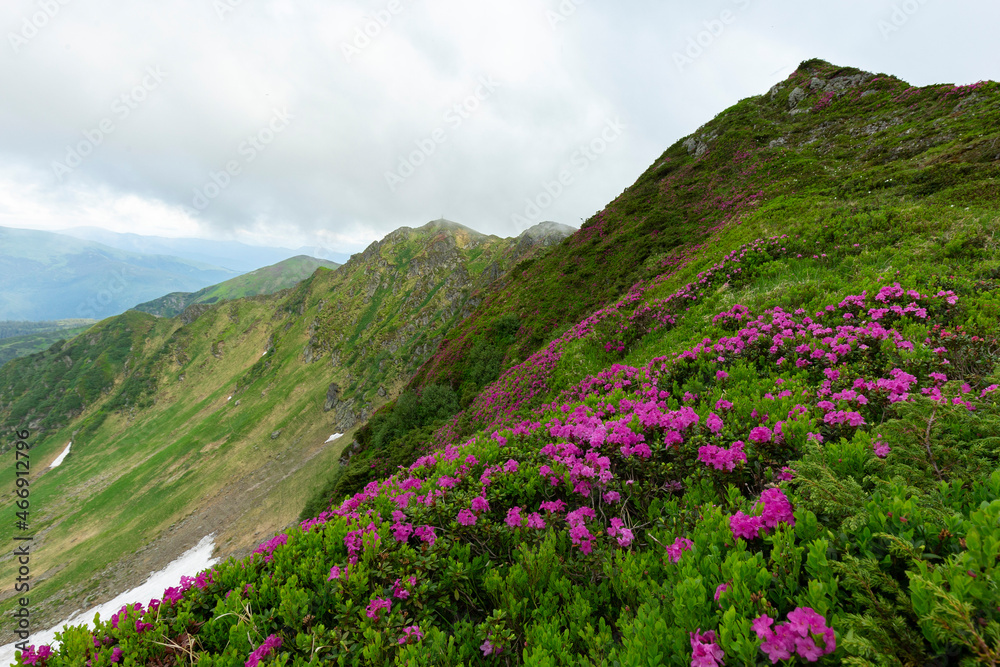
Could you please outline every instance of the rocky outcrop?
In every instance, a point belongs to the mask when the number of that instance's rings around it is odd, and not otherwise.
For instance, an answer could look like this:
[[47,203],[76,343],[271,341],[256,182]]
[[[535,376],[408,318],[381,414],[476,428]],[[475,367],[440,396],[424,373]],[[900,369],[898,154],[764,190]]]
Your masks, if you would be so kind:
[[686,139],[682,144],[689,154],[693,154],[696,159],[701,157],[709,150],[711,145],[719,135],[714,131],[703,131],[699,130],[696,134]]

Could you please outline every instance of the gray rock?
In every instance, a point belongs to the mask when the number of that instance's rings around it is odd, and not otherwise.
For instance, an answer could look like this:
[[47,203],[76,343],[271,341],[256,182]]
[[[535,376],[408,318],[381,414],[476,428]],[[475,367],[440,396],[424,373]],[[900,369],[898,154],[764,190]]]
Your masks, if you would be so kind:
[[340,387],[335,383],[330,383],[326,396],[326,400],[323,409],[325,413],[333,409],[338,405],[340,398]]
[[812,77],[810,84],[810,88],[815,91],[821,89],[826,85],[826,81],[822,79],[816,77]]
[[278,429],[270,434],[270,439],[273,440],[277,439],[281,434],[282,433],[282,429]]
[[865,72],[856,75],[836,77],[827,81],[823,87],[823,92],[833,92],[840,93],[850,88],[857,87],[874,76],[871,73]]
[[799,87],[795,87],[791,92],[788,99],[788,104],[790,108],[795,108],[806,96],[806,92]]

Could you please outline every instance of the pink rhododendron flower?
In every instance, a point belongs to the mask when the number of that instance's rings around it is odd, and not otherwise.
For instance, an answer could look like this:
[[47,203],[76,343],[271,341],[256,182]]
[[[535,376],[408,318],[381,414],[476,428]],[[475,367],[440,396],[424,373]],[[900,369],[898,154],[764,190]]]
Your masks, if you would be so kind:
[[692,550],[694,544],[689,538],[678,537],[672,544],[665,547],[668,555],[668,559],[673,563],[678,563],[684,551]]
[[417,642],[423,639],[424,635],[417,624],[403,628],[404,635],[399,638],[398,643],[401,644],[407,644]]
[[788,614],[788,622],[775,626],[772,631],[773,620],[765,615],[754,620],[751,626],[762,641],[761,650],[765,652],[774,664],[781,660],[788,660],[797,655],[811,662],[815,662],[822,656],[833,652],[836,648],[836,639],[834,631],[826,625],[826,619],[810,608],[799,607]]
[[760,501],[763,503],[764,507],[761,517],[766,528],[774,528],[783,523],[793,527],[795,523],[792,506],[782,490],[778,488],[771,488],[761,492]]
[[763,506],[760,516],[746,515],[740,510],[730,518],[730,527],[735,538],[753,539],[758,536],[759,529],[763,528],[767,532],[781,524],[794,525],[794,518],[792,506],[782,490],[777,488],[771,488],[764,491],[755,507]]
[[702,634],[699,627],[697,631],[690,633],[690,641],[692,649],[692,656],[691,667],[717,667],[724,664],[724,653],[721,647],[716,644],[716,636],[714,631],[708,631]]
[[467,526],[471,526],[477,522],[477,518],[475,514],[468,509],[463,509],[457,514],[456,520],[461,524]]
[[735,515],[730,518],[730,528],[734,537],[749,540],[754,539],[758,536],[759,530],[763,525],[762,519],[757,516],[751,516],[745,515],[742,511],[738,511]]
[[737,463],[745,462],[748,459],[743,451],[744,443],[741,441],[736,441],[731,445],[729,449],[723,449],[714,445],[705,445],[699,448],[698,453],[698,458],[706,465],[712,467],[717,470],[724,470],[731,471],[735,468]]
[[564,510],[566,505],[564,501],[560,500],[553,501],[541,502],[540,509],[542,510],[554,512],[560,512]]
[[372,599],[366,609],[366,617],[379,621],[381,609],[385,609],[387,613],[391,613],[391,600],[380,598]]
[[484,496],[476,496],[471,502],[471,509],[475,512],[487,512],[490,508],[489,503]]
[[766,443],[771,441],[772,435],[772,430],[764,426],[754,427],[750,432],[749,438],[752,442],[759,443]]
[[[410,594],[403,584],[401,579],[396,579],[393,585],[393,597],[399,599],[407,599]],[[411,576],[411,586],[414,580]]]
[[252,652],[245,663],[245,667],[257,667],[261,659],[267,656],[274,650],[281,647],[283,641],[279,636],[272,634],[255,650]]
[[520,514],[522,508],[515,506],[508,510],[505,521],[510,528],[520,528],[522,523],[522,518]]
[[885,458],[891,450],[890,446],[884,442],[877,438],[873,443],[873,451],[875,455],[879,458]]
[[52,650],[50,646],[46,645],[42,645],[36,648],[33,644],[21,653],[21,661],[27,665],[44,665],[46,660],[52,655]]
[[706,421],[706,425],[712,434],[717,434],[723,427],[723,422],[721,418],[714,413],[710,413]]
[[420,540],[430,545],[434,544],[436,540],[436,536],[433,527],[424,525],[426,526],[419,526],[415,529],[414,534]]

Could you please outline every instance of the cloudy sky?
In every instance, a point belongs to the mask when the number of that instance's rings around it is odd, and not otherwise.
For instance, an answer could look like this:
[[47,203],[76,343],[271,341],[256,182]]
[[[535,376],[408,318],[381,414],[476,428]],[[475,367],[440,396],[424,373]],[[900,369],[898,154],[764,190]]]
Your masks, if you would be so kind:
[[[995,27],[1000,23],[1000,5],[994,0],[852,0],[817,2],[798,0],[618,0],[169,0],[5,0],[0,8],[0,226],[53,230],[85,225],[148,234],[227,239],[289,247],[312,244],[353,253],[401,225],[418,226],[443,216],[485,232],[512,236],[535,221],[550,219],[577,226],[631,184],[665,149],[741,98],[762,93],[810,57],[896,75],[916,85],[1000,79]],[[563,170],[569,174],[566,184],[552,184]]]

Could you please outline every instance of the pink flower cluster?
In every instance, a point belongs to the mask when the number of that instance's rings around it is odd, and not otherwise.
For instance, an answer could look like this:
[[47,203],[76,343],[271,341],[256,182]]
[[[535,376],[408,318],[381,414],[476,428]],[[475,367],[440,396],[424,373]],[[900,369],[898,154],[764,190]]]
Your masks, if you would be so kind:
[[593,536],[585,526],[586,520],[595,518],[595,513],[593,509],[589,507],[582,507],[567,514],[566,520],[570,527],[569,533],[573,544],[579,546],[581,552],[587,554],[591,553]]
[[730,527],[734,537],[750,540],[757,537],[761,528],[768,532],[781,524],[794,525],[794,518],[792,506],[781,489],[777,488],[770,488],[762,492],[759,501],[755,506],[755,511],[762,503],[763,509],[760,515],[745,515],[741,510],[730,518]]
[[882,435],[878,434],[873,442],[873,453],[879,458],[885,458],[891,450],[890,446],[883,441],[882,440]]
[[42,666],[52,654],[52,650],[50,646],[46,645],[42,645],[36,648],[34,645],[30,645],[21,655],[21,661],[26,665],[33,665]]
[[403,628],[404,634],[399,637],[398,644],[408,644],[417,642],[423,640],[424,634],[420,629],[418,625],[414,625]]
[[273,559],[273,553],[276,548],[287,543],[288,537],[287,533],[281,533],[274,536],[265,542],[259,545],[253,552],[255,554],[264,554],[264,562],[271,562]]
[[706,445],[699,447],[698,454],[698,459],[706,465],[718,470],[732,471],[738,463],[744,462],[748,459],[743,451],[744,445],[743,441],[735,441],[727,450],[714,445]]
[[536,529],[544,529],[546,525],[538,512],[533,512],[526,518],[521,516],[522,508],[515,506],[508,510],[505,521],[511,529],[521,528],[525,523],[528,527]]
[[380,619],[380,612],[384,609],[387,613],[391,613],[392,602],[388,599],[376,598],[371,600],[366,610],[367,617],[376,621]]
[[692,549],[694,545],[690,539],[678,536],[672,544],[665,547],[669,560],[673,563],[677,563],[684,552]]
[[632,530],[624,527],[624,523],[619,517],[615,517],[610,520],[610,526],[607,531],[609,536],[615,537],[620,547],[629,547],[633,541],[634,537]]
[[257,667],[261,660],[267,656],[273,651],[281,647],[282,643],[282,638],[272,633],[257,649],[252,652],[245,663],[245,667]]
[[723,650],[716,642],[716,635],[714,631],[708,631],[702,634],[699,627],[697,631],[690,633],[690,640],[692,651],[692,656],[691,667],[717,667],[724,664],[724,654]]
[[358,560],[358,555],[364,547],[364,535],[369,534],[373,535],[373,540],[377,541],[381,538],[376,531],[374,521],[372,521],[365,527],[354,530],[347,533],[344,538],[344,543],[348,551],[348,562],[351,564],[356,564]]
[[[832,653],[836,648],[836,637],[833,629],[826,626],[826,619],[809,607],[798,607],[788,614],[786,622],[771,628],[775,621],[766,615],[760,616],[753,621],[752,627],[762,641],[761,650],[765,652],[774,664],[781,660],[789,660],[797,655],[811,662],[815,662],[824,655]],[[817,644],[817,640],[822,640],[822,646]]]
[[[410,592],[406,587],[401,579],[397,578],[393,585],[393,597],[397,599],[406,599],[410,597]],[[406,580],[410,587],[416,586],[417,581],[415,576],[411,576]]]

